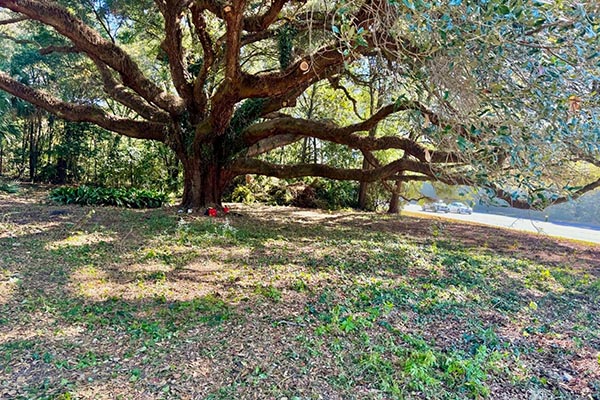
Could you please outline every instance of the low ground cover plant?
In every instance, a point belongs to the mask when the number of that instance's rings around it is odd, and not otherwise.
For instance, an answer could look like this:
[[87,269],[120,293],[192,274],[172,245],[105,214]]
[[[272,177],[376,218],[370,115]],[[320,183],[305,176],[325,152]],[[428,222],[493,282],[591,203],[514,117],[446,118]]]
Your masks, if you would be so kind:
[[167,203],[169,199],[166,193],[146,189],[126,188],[115,188],[95,187],[83,185],[76,187],[62,187],[51,190],[49,197],[52,201],[63,204],[98,205],[114,206],[132,208],[157,208],[162,206]]

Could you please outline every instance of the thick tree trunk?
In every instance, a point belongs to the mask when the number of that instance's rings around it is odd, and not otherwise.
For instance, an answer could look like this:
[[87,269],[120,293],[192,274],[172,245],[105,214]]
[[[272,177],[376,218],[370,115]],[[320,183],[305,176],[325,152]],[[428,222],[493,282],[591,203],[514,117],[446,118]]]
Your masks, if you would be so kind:
[[222,196],[224,191],[232,178],[232,174],[216,162],[203,162],[200,157],[180,157],[183,166],[184,176],[184,190],[181,204],[181,208],[201,211],[209,207],[214,207],[218,209],[222,209]]

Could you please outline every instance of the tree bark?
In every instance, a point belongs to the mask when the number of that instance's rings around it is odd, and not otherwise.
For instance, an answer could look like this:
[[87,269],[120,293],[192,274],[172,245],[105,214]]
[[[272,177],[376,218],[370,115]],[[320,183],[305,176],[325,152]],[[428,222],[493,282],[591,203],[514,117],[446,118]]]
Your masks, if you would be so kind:
[[32,118],[29,128],[29,152],[28,156],[29,174],[29,181],[34,184],[35,172],[35,166],[36,168],[34,157],[35,159],[35,153],[34,130],[34,123]]
[[390,205],[389,203],[388,213],[391,214],[398,214],[399,212],[399,197],[402,187],[402,181],[397,181],[393,187],[393,189],[391,192]]
[[[184,209],[190,209],[200,211],[209,207],[213,207],[218,209],[222,209],[222,196],[227,186],[231,181],[234,176],[224,165],[218,161],[208,161],[203,159],[197,155],[184,155],[178,152],[178,155],[183,167],[184,185],[184,191],[180,207]],[[213,155],[207,156],[214,159]]]
[[[367,199],[368,183],[366,182],[360,182],[359,186],[358,201],[358,208],[361,210],[365,210],[367,207]],[[370,166],[366,159],[367,158],[363,158],[362,167],[363,170],[367,170]]]
[[65,184],[67,181],[67,172],[68,164],[66,159],[64,156],[60,155],[57,159],[56,164],[56,175],[53,180],[53,183],[60,184]]
[[[360,210],[366,210],[368,205],[367,203],[368,199],[368,195],[369,183],[361,180],[359,188],[358,205]],[[364,170],[371,169],[372,167],[366,158],[363,158],[362,169]],[[376,126],[369,129],[369,138],[374,140],[376,133]]]

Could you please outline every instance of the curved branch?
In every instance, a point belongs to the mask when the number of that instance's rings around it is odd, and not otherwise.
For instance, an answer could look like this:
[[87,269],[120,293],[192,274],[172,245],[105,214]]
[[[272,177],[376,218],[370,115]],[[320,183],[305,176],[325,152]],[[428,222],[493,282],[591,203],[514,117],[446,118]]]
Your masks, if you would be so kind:
[[313,82],[316,80],[325,78],[330,75],[335,71],[332,67],[341,66],[344,62],[344,57],[337,47],[333,46],[328,46],[320,49],[316,53],[299,59],[284,71],[265,74],[254,75],[246,73],[242,73],[240,84],[239,97],[243,98],[279,96],[300,85]]
[[202,66],[200,71],[195,79],[194,83],[193,92],[195,101],[200,113],[203,114],[206,112],[208,98],[204,90],[204,87],[209,71],[212,67],[215,60],[215,53],[210,35],[208,34],[206,22],[203,14],[203,10],[195,5],[191,7],[192,18],[192,22],[195,28],[196,34],[200,41],[203,51],[203,55]]
[[56,115],[61,118],[75,122],[90,122],[98,125],[108,130],[122,134],[133,138],[146,139],[161,141],[165,140],[167,129],[167,125],[144,121],[138,121],[122,118],[112,115],[107,114],[98,107],[87,105],[66,103],[44,92],[33,89],[16,81],[3,72],[0,72],[0,88],[13,95],[46,110],[51,113]]
[[506,201],[511,207],[523,209],[544,209],[550,206],[565,203],[572,200],[575,200],[585,194],[596,189],[600,188],[600,178],[584,186],[577,190],[569,196],[562,196],[552,200],[549,204],[545,202],[540,202],[538,208],[538,204],[530,199],[522,199],[520,198],[514,199],[511,194],[500,188],[494,187],[492,188],[495,193],[495,197]]
[[403,157],[388,164],[371,169],[349,169],[337,168],[322,164],[307,164],[287,165],[275,164],[251,158],[244,158],[234,161],[231,166],[232,172],[236,174],[259,174],[277,177],[278,178],[294,178],[310,176],[316,176],[338,180],[353,180],[363,182],[373,182],[384,179],[393,179],[400,178],[402,175],[395,175],[401,172],[408,171],[426,175],[431,177],[435,175],[428,164],[423,163],[411,160]]
[[165,22],[165,37],[161,45],[161,47],[168,57],[170,71],[177,93],[185,100],[188,109],[193,108],[194,100],[193,87],[190,83],[191,77],[186,68],[184,61],[184,52],[182,44],[182,29],[180,24],[183,10],[188,4],[188,0],[167,0],[164,6],[159,7],[164,18]]
[[[277,18],[282,8],[289,0],[273,0],[270,8],[263,15],[241,19],[241,29],[248,32],[258,32],[267,29]],[[217,0],[198,0],[194,3],[202,10],[207,10],[209,11],[220,19],[226,20],[227,16],[225,11],[226,6]]]
[[266,153],[275,149],[283,147],[301,140],[305,136],[290,134],[286,134],[278,136],[270,137],[262,140],[258,142],[249,148],[246,153],[246,157],[254,157]]
[[[284,71],[266,74],[253,75],[249,74],[242,74],[239,91],[239,98],[279,96],[299,85],[330,77],[335,71],[334,67],[340,67],[346,62],[351,62],[363,53],[372,52],[373,48],[377,46],[377,37],[382,33],[375,30],[373,26],[377,17],[385,17],[390,8],[387,2],[382,0],[367,0],[361,6],[349,19],[355,22],[357,29],[362,28],[368,33],[364,35],[361,42],[354,42],[354,50],[348,55],[344,55],[340,43],[336,42],[323,47],[312,54],[302,57]],[[403,52],[412,55],[419,50],[407,45],[401,48]]]
[[122,49],[104,38],[96,31],[58,4],[39,0],[0,0],[0,6],[25,15],[30,18],[51,26],[60,34],[70,39],[79,49],[92,57],[98,59],[119,73],[124,84],[132,89],[148,101],[173,114],[180,114],[183,110],[183,104],[182,100],[161,90],[156,84],[146,77],[132,58]]
[[233,0],[233,4],[223,7],[223,15],[226,23],[225,44],[225,78],[213,97],[211,115],[212,126],[217,134],[223,133],[229,123],[234,111],[234,107],[238,100],[238,85],[241,75],[240,60],[241,35],[243,20],[244,0]]
[[279,14],[283,7],[289,0],[271,0],[271,7],[263,14],[259,16],[247,18],[243,21],[243,30],[250,32],[258,32],[266,30],[277,18]]
[[334,124],[295,118],[277,118],[255,124],[246,129],[244,133],[244,140],[249,147],[268,138],[283,135],[293,135],[305,137],[312,137],[366,151],[373,151],[389,149],[401,149],[422,162],[443,163],[456,163],[461,161],[460,156],[456,153],[440,151],[431,151],[413,140],[407,138],[396,136],[371,137],[359,135],[353,132],[367,130],[383,113],[376,113],[373,117],[363,123],[341,128]]
[[142,98],[135,93],[128,90],[115,79],[114,78],[110,69],[98,60],[93,60],[100,73],[102,79],[104,91],[113,99],[124,105],[137,113],[144,118],[150,121],[167,123],[170,120],[169,115],[164,111],[155,107],[148,103]]
[[236,174],[258,174],[272,176],[279,178],[296,178],[310,176],[315,176],[339,180],[355,180],[363,182],[372,182],[384,179],[404,170],[411,170],[414,163],[409,160],[403,159],[397,160],[379,168],[367,170],[355,169],[347,169],[337,168],[322,164],[308,164],[286,165],[274,164],[259,160],[250,158],[236,160],[231,166],[231,170]]
[[0,25],[6,25],[20,22],[28,20],[29,18],[22,16],[24,17],[18,17],[12,18],[5,20],[0,20]]

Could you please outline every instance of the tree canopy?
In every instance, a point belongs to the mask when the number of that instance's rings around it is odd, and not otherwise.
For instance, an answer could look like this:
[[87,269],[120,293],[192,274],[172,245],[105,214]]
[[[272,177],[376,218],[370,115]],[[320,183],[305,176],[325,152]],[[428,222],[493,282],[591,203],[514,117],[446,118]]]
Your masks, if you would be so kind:
[[[600,167],[600,130],[598,124],[600,80],[600,6],[595,2],[528,0],[450,0],[262,1],[240,0],[88,0],[84,1],[0,0],[0,39],[9,44],[1,51],[6,61],[0,63],[0,89],[68,121],[87,122],[128,137],[162,142],[173,150],[184,168],[184,207],[220,206],[223,192],[236,175],[257,174],[288,178],[312,176],[366,182],[434,181],[483,187],[490,197],[498,196],[518,207],[543,207],[600,187],[597,173],[572,173],[583,165]],[[284,163],[271,155],[277,150],[308,142],[351,150],[347,153],[354,164],[299,156]],[[314,111],[320,100],[328,113]]]

